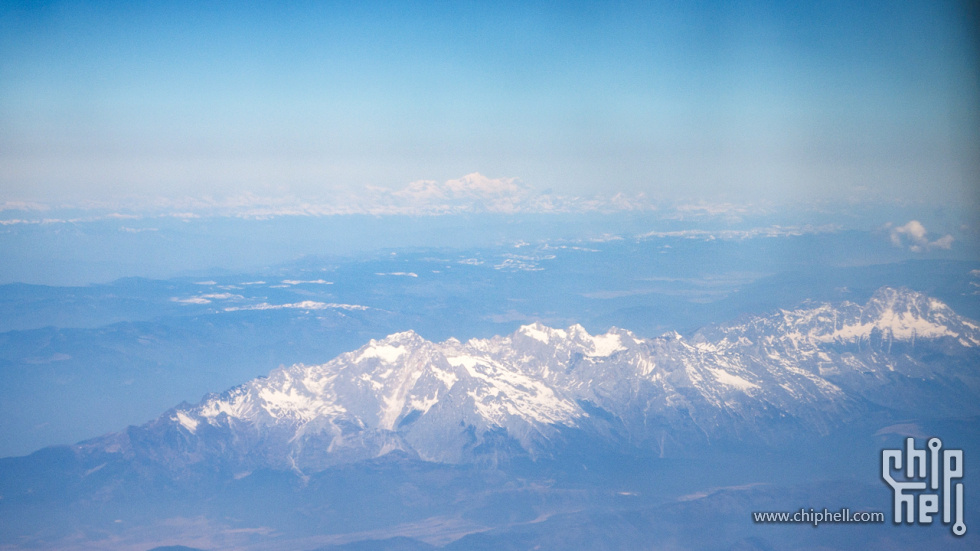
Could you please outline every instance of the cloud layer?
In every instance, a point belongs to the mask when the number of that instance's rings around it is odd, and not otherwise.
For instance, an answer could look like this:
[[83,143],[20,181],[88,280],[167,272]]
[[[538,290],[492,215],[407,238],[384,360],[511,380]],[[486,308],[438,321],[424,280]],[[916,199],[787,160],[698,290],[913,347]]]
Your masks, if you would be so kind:
[[[9,202],[0,204],[0,214],[9,213],[0,222],[5,225],[29,223],[72,222],[111,218],[135,218],[148,215],[188,218],[208,216],[226,216],[254,219],[263,219],[281,216],[323,216],[360,214],[377,215],[407,215],[420,216],[469,213],[497,213],[501,214],[642,211],[655,210],[656,206],[641,193],[630,195],[619,193],[609,196],[598,195],[585,197],[540,193],[514,177],[492,178],[476,172],[445,181],[419,180],[397,189],[370,185],[356,191],[333,191],[318,199],[303,198],[294,195],[264,196],[246,192],[225,197],[202,196],[177,198],[155,197],[138,197],[124,198],[111,202],[87,202],[83,204],[49,205],[37,203]],[[80,216],[68,218],[56,218],[49,215],[52,210],[75,210]],[[49,213],[46,218],[39,217],[40,213]]]
[[936,249],[949,250],[955,238],[948,234],[932,241],[929,240],[928,233],[925,227],[918,220],[912,220],[903,225],[890,228],[890,241],[897,247],[907,248],[913,252],[924,252]]

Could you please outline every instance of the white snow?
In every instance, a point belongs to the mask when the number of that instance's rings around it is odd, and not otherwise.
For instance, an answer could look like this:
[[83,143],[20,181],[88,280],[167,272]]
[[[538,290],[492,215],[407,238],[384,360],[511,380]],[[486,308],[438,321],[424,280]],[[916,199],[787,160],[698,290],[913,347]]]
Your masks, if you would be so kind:
[[423,365],[406,365],[395,372],[396,377],[390,382],[385,383],[389,393],[381,396],[382,406],[379,416],[379,427],[389,430],[393,430],[396,422],[404,410],[407,399],[412,389],[424,371]]
[[[435,377],[440,380],[447,389],[452,388],[454,384],[458,381],[458,377],[453,371],[442,369],[434,365],[430,367],[429,372]],[[449,363],[453,366],[452,362]]]
[[218,416],[223,413],[230,417],[235,418],[244,419],[248,417],[252,407],[247,391],[240,388],[227,400],[213,399],[208,401],[201,406],[199,410],[199,415],[208,419],[209,423],[213,423]]
[[396,363],[401,357],[407,353],[407,349],[403,346],[393,346],[391,345],[373,344],[377,341],[372,341],[372,345],[365,349],[355,361],[358,362],[371,358],[376,358],[388,363]]
[[475,389],[467,392],[472,398],[479,414],[493,424],[500,425],[508,415],[523,418],[530,418],[542,423],[568,422],[581,411],[574,403],[557,396],[552,389],[543,382],[524,375],[515,368],[492,361],[476,364],[472,368],[461,360],[460,365],[464,367],[470,376],[485,383]]
[[187,415],[183,412],[177,410],[175,420],[179,422],[183,427],[193,434],[195,433],[199,423],[199,421]]
[[552,334],[561,340],[567,338],[567,333],[562,330],[549,328],[538,323],[533,323],[535,324],[520,326],[519,332],[529,337],[539,341],[545,344],[549,344]]
[[367,373],[359,375],[359,380],[360,380],[366,383],[375,391],[379,391],[383,389],[384,385],[380,382],[371,377],[371,375]]
[[600,357],[606,357],[620,350],[625,350],[619,334],[608,333],[603,335],[599,335],[591,337],[591,341],[593,350],[593,356]]
[[413,410],[418,410],[424,413],[428,412],[430,408],[434,406],[439,400],[437,392],[435,395],[422,399],[413,399],[410,403],[410,408]]
[[744,391],[758,387],[759,386],[743,378],[725,371],[721,369],[707,368],[712,374],[718,382],[729,386],[738,388]]
[[276,419],[291,418],[304,421],[308,421],[318,417],[336,415],[346,410],[336,403],[326,401],[299,391],[288,381],[280,387],[270,386],[258,389],[258,397],[262,402],[262,408],[271,416]]
[[904,340],[909,340],[913,338],[938,338],[947,336],[954,337],[959,336],[947,327],[913,315],[907,312],[897,313],[890,309],[884,312],[877,320],[858,324],[846,325],[829,334],[814,336],[815,340],[822,342],[831,342],[837,340],[848,341],[861,338],[867,338],[875,328],[881,330],[884,336]]
[[450,365],[457,367],[463,366],[468,370],[472,370],[481,360],[473,356],[465,355],[460,356],[447,356],[446,358]]
[[315,366],[306,369],[305,375],[301,382],[303,386],[315,395],[321,395],[325,393],[327,386],[337,378],[337,373],[324,373],[324,366]]

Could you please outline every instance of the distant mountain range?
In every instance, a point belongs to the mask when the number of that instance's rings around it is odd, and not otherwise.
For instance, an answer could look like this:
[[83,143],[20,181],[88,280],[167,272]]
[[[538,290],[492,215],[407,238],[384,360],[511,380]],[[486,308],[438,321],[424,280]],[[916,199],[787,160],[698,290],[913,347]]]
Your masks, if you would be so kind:
[[411,331],[389,335],[321,365],[285,367],[193,405],[181,404],[151,423],[80,444],[79,452],[142,458],[178,470],[217,462],[244,473],[257,468],[294,469],[304,474],[397,451],[422,460],[449,463],[496,461],[516,454],[533,458],[560,453],[569,433],[602,445],[666,455],[715,441],[774,443],[800,433],[819,435],[859,417],[884,412],[894,417],[980,414],[980,325],[957,315],[940,301],[906,289],[881,288],[866,304],[810,304],[705,329],[686,339],[675,333],[645,340],[622,328],[593,336],[577,325],[558,330],[537,323],[521,327],[511,335],[482,340],[430,342]]
[[[674,534],[680,525],[655,519],[695,509],[703,520],[722,514],[738,534],[748,534],[748,511],[777,503],[782,492],[769,485],[783,470],[807,484],[786,507],[797,507],[818,495],[818,506],[874,504],[884,510],[890,495],[877,481],[878,451],[868,451],[868,436],[918,430],[922,422],[954,423],[980,414],[980,324],[958,315],[939,300],[911,290],[884,287],[864,303],[810,303],[703,329],[686,338],[674,333],[647,339],[617,327],[597,336],[576,325],[560,330],[534,322],[505,337],[433,343],[410,331],[389,335],[320,365],[284,367],[195,404],[180,404],[150,423],[69,446],[48,448],[26,457],[0,459],[0,547],[134,549],[180,544],[203,548],[312,549],[345,542],[376,541],[355,549],[434,548],[512,548],[554,541],[553,525],[633,547],[660,533]],[[848,467],[868,470],[868,480],[836,485],[843,494],[816,482],[821,460],[832,473],[839,457]],[[697,530],[682,529],[685,545],[696,548],[708,545]],[[630,524],[632,532],[592,530],[607,522]],[[720,493],[704,488],[713,481],[732,486]],[[864,435],[840,439],[831,450],[827,442],[834,434]],[[811,452],[815,458],[805,470],[800,462]],[[921,533],[915,545],[935,542]]]

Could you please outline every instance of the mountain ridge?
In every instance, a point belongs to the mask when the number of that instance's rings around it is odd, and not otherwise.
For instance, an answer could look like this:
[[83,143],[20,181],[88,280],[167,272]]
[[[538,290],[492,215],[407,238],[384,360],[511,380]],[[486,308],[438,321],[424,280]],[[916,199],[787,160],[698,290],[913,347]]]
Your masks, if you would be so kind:
[[534,322],[509,335],[463,341],[429,342],[413,331],[397,332],[322,364],[285,366],[219,394],[209,394],[198,404],[181,404],[146,425],[78,444],[79,451],[138,457],[174,470],[191,469],[217,462],[243,474],[262,467],[306,473],[397,452],[429,462],[470,463],[519,456],[531,458],[554,456],[574,432],[609,445],[662,455],[717,441],[777,442],[795,433],[820,435],[870,412],[887,410],[893,417],[978,412],[973,399],[980,387],[975,367],[980,345],[980,327],[937,300],[915,291],[884,287],[866,303],[812,304],[702,329],[688,339],[674,332],[650,340],[616,327],[601,335],[590,335],[580,324],[557,330]]

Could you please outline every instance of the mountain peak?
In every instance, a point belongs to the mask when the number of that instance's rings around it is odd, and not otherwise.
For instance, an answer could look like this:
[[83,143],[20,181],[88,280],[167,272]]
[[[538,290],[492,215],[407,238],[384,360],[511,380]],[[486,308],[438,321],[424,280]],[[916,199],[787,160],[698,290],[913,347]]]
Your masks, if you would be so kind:
[[415,344],[423,342],[426,340],[413,330],[410,329],[405,331],[390,334],[379,341],[371,339],[371,343],[379,342],[383,344],[406,344],[411,343]]
[[520,326],[514,335],[519,334],[538,341],[544,344],[549,344],[554,339],[563,339],[567,338],[567,332],[559,329],[555,329],[536,321],[534,323]]
[[958,315],[940,300],[906,288],[881,287],[864,305],[846,302],[836,304],[807,302],[794,309],[784,309],[768,316],[755,317],[698,331],[702,341],[719,341],[718,333],[725,335],[727,346],[739,341],[754,343],[791,342],[795,349],[803,348],[814,351],[827,344],[854,345],[858,351],[874,341],[879,346],[889,347],[895,343],[948,339],[957,340],[961,346],[980,346],[980,327]]
[[862,313],[862,327],[869,327],[868,331],[876,329],[893,338],[906,340],[915,338],[970,337],[958,321],[959,317],[943,302],[921,293],[904,288],[883,287],[874,294],[865,306]]
[[368,344],[353,353],[356,358],[355,362],[358,363],[364,360],[375,358],[384,363],[393,364],[398,362],[403,356],[425,344],[426,340],[412,330],[391,334],[379,340],[371,339]]

